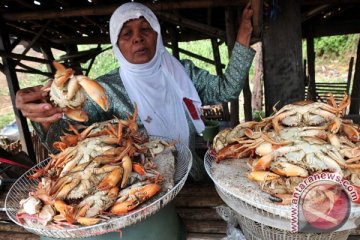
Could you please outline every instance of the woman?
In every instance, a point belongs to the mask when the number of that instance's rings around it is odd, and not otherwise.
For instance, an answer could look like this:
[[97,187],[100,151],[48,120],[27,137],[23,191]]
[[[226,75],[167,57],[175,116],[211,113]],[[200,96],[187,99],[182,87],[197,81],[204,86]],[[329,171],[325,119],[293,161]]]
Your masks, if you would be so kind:
[[[199,109],[202,104],[209,104],[228,101],[237,98],[244,84],[244,80],[248,72],[255,53],[249,46],[252,29],[251,22],[252,11],[249,5],[245,8],[234,49],[226,71],[224,77],[214,76],[203,70],[195,67],[191,61],[185,60],[180,62],[170,55],[163,45],[159,23],[154,14],[150,9],[139,3],[130,2],[122,5],[113,14],[110,20],[110,37],[114,52],[120,64],[120,68],[98,78],[97,81],[105,88],[110,104],[109,110],[105,112],[92,101],[88,100],[84,109],[88,113],[89,119],[88,124],[113,118],[114,115],[120,118],[126,118],[125,112],[133,112],[134,103],[138,105],[139,113],[138,124],[145,129],[151,135],[163,136],[179,140],[184,144],[188,144],[194,154],[194,146],[195,132],[202,133],[204,125],[199,116]],[[32,120],[34,127],[45,145],[50,149],[52,142],[59,138],[62,129],[67,127],[66,120],[61,118],[62,113],[67,110],[57,108],[47,103],[34,103],[45,97],[38,86],[33,88],[19,91],[16,97],[16,105],[22,112],[24,116]],[[154,234],[153,239],[172,239],[182,238],[181,232],[178,228],[179,224],[176,218],[173,206],[169,205],[157,214],[144,221],[125,229],[123,235],[133,237],[140,224],[142,233],[147,225]],[[190,174],[192,178],[198,180],[204,177],[202,159],[194,160],[194,165]],[[150,235],[144,235],[144,239],[152,239]],[[159,229],[147,223],[152,221]]]

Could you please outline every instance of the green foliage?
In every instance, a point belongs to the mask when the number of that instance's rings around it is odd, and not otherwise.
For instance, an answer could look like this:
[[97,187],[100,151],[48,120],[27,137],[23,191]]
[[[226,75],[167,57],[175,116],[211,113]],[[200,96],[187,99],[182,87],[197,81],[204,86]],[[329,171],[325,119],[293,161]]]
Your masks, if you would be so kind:
[[345,35],[335,36],[316,38],[314,42],[314,49],[318,57],[322,57],[331,58],[335,57],[342,58],[346,56],[351,53],[354,53],[356,50],[357,43],[359,39],[359,34],[353,34],[349,35]]
[[[118,67],[118,62],[114,55],[113,50],[109,47],[112,45],[103,45],[101,49],[105,49],[110,48],[97,56],[95,60],[89,73],[89,77],[93,79],[105,74]],[[94,45],[87,45],[85,46],[81,45],[78,47],[79,51],[91,49],[97,47]],[[87,68],[90,63],[90,59],[88,62],[82,65],[82,67]]]
[[[214,57],[212,52],[212,48],[211,41],[209,40],[198,40],[200,41],[184,42],[180,42],[179,44],[179,48],[184,49],[190,52],[201,56],[213,61]],[[216,70],[214,65],[213,64],[205,63],[205,62],[189,56],[185,54],[181,53],[180,54],[180,59],[188,59],[194,62],[195,65],[200,68],[208,70],[211,74],[216,74]],[[227,47],[224,43],[219,47],[221,63],[227,65],[228,61],[228,54]],[[224,71],[226,69],[223,69],[223,73]],[[168,51],[171,53],[171,50]]]
[[3,114],[1,115],[0,120],[0,129],[1,129],[11,122],[14,121],[15,117],[15,116],[14,112],[8,112],[10,113]]

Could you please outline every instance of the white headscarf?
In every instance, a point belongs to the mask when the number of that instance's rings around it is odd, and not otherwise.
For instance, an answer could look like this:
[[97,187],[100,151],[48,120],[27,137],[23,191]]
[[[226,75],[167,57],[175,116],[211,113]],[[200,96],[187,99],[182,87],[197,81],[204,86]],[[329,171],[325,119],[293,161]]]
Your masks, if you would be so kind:
[[[159,22],[153,12],[145,6],[139,3],[130,2],[124,4],[117,8],[111,17],[110,22],[110,32],[111,42],[116,56],[120,64],[120,68],[119,73],[129,96],[132,101],[137,104],[139,111],[139,116],[149,134],[154,135],[167,137],[178,140],[185,144],[188,144],[189,138],[189,129],[184,110],[184,105],[183,98],[191,99],[195,107],[198,115],[200,116],[201,101],[195,88],[192,82],[179,61],[169,54],[163,45]],[[118,36],[124,23],[132,19],[137,19],[142,16],[146,19],[157,34],[157,41],[156,52],[152,60],[143,64],[133,64],[127,61],[120,51],[117,44],[118,40]],[[204,124],[200,118],[192,120],[196,129],[200,134],[204,129]]]

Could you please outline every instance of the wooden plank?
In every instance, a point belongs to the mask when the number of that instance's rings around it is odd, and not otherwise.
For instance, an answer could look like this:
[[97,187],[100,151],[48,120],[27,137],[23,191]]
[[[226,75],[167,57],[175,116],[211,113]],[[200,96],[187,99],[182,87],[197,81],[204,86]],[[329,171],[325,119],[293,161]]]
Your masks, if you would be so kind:
[[4,222],[0,224],[0,232],[6,232],[23,233],[28,233],[24,228],[17,225],[12,222],[6,223]]
[[177,213],[179,214],[182,219],[195,220],[207,221],[210,220],[224,220],[220,217],[222,216],[219,216],[214,208],[183,208],[180,207],[176,208]]
[[176,207],[214,207],[216,206],[225,204],[221,199],[219,196],[210,196],[206,198],[199,198],[199,196],[185,196],[187,197],[181,196],[177,196],[175,199],[175,203]]
[[11,221],[7,215],[5,211],[0,211],[0,221]]
[[193,233],[221,233],[225,234],[227,229],[227,225],[225,221],[206,221],[188,220],[184,220],[184,223],[188,232]]
[[215,233],[213,234],[197,233],[189,233],[191,234],[187,234],[187,240],[218,240],[223,238],[226,237],[226,234],[219,234]]
[[211,183],[209,184],[200,184],[202,185],[196,184],[186,184],[183,188],[179,193],[178,196],[186,195],[195,196],[218,196],[218,195],[213,184]]
[[[92,16],[111,15],[116,8],[121,4],[117,3],[115,4],[97,4],[93,6],[89,7],[81,7],[83,8],[76,7],[63,9],[56,11],[52,10],[38,11],[32,11],[17,13],[3,13],[2,16],[3,18],[11,21],[30,20],[50,19],[55,18],[71,17],[88,16]],[[247,2],[247,0],[224,0],[220,1],[216,0],[198,0],[196,1],[190,0],[186,1],[176,2],[171,2],[163,1],[157,2],[143,3],[154,11],[158,10],[167,11],[165,10],[188,9],[200,8],[233,6],[245,5]]]
[[19,240],[39,240],[40,238],[40,237],[34,234],[28,233],[20,233],[22,234],[11,232],[0,232],[0,239],[4,239]]

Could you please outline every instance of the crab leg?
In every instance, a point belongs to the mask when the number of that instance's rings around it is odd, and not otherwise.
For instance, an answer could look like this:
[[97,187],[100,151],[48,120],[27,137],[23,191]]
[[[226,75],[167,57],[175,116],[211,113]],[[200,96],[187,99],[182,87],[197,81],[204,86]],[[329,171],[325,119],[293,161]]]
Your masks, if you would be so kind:
[[56,71],[54,79],[54,81],[57,87],[62,87],[69,79],[74,73],[73,69],[70,68],[66,69],[64,65],[55,61],[53,61],[53,65],[57,71]]

